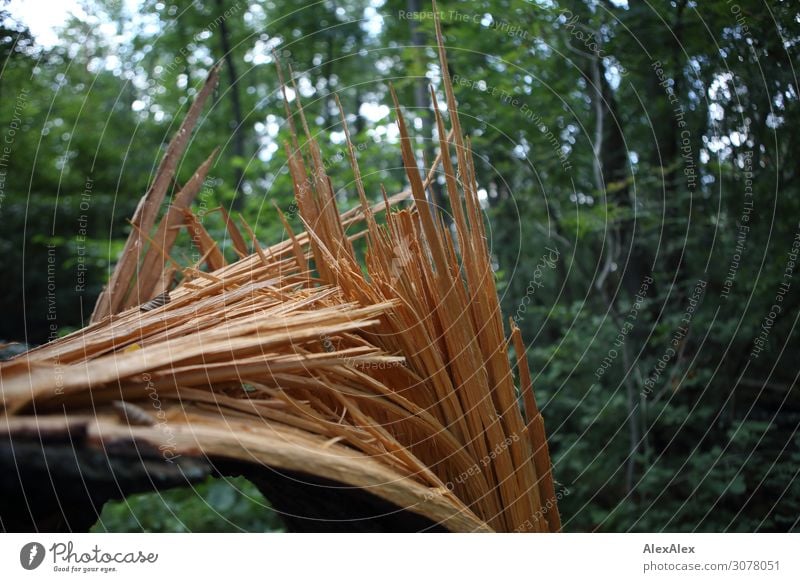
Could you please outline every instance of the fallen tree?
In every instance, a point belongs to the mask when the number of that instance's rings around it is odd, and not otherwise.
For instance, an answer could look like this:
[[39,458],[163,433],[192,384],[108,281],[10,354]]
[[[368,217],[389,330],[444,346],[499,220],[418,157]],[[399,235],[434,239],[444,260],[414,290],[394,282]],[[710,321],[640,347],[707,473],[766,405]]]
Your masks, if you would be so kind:
[[[450,128],[448,132],[432,90],[441,153],[424,180],[420,174],[402,112],[393,92],[403,158],[410,189],[371,207],[342,114],[360,206],[341,214],[319,150],[308,129],[297,91],[296,111],[285,105],[292,132],[286,151],[304,232],[294,233],[282,215],[288,239],[263,249],[245,221],[239,226],[221,209],[238,259],[230,263],[189,208],[215,156],[211,155],[158,218],[166,193],[204,102],[217,81],[214,69],[165,155],[154,180],[132,219],[133,231],[87,328],[4,362],[1,366],[3,465],[16,467],[17,479],[6,482],[6,494],[37,495],[47,501],[23,505],[18,499],[0,508],[5,528],[45,529],[60,510],[64,528],[83,529],[98,514],[105,499],[202,478],[209,474],[244,474],[255,481],[295,530],[340,530],[559,531],[560,525],[543,421],[536,405],[522,338],[512,321],[506,335],[491,267],[470,144],[463,138],[438,21],[437,34]],[[446,228],[426,193],[441,164],[456,234]],[[185,227],[203,257],[198,264],[182,265],[171,254],[179,227]],[[511,345],[516,355],[519,395],[508,354]],[[72,488],[69,517],[58,498]],[[361,256],[352,241],[365,238],[366,252]],[[305,135],[302,143],[293,123],[299,118]],[[31,505],[43,508],[38,518]]]

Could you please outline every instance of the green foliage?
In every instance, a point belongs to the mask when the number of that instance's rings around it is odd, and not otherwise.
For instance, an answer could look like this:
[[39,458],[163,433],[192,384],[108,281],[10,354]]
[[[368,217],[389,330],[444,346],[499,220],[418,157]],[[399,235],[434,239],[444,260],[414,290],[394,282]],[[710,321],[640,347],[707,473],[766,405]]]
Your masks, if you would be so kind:
[[[796,270],[781,295],[800,216],[800,182],[794,160],[800,148],[800,92],[793,72],[800,27],[792,2],[722,1],[481,0],[468,3],[445,0],[438,2],[463,126],[471,138],[504,313],[514,316],[531,348],[528,354],[550,439],[565,528],[574,531],[783,531],[797,529],[800,406],[796,388],[800,287]],[[115,47],[93,22],[66,22],[58,47],[39,48],[27,30],[2,15],[0,35],[0,140],[19,117],[0,204],[5,235],[0,242],[0,275],[7,283],[0,338],[40,343],[51,336],[49,284],[55,296],[57,335],[83,325],[129,230],[126,221],[146,187],[169,139],[212,64],[224,64],[220,87],[179,168],[182,184],[216,145],[222,149],[202,204],[242,212],[264,243],[285,238],[274,205],[300,230],[284,154],[288,123],[277,88],[272,50],[292,68],[312,135],[318,139],[342,209],[354,204],[355,196],[333,92],[342,100],[371,201],[379,202],[382,183],[391,194],[403,188],[405,181],[388,108],[389,83],[395,87],[417,134],[417,149],[429,162],[438,149],[428,106],[428,83],[441,93],[431,17],[409,13],[429,10],[427,3],[410,0],[319,2],[144,1],[141,15],[127,14],[118,2],[95,1],[97,17],[124,32],[126,41]],[[228,528],[207,511],[202,497],[175,491],[170,503],[189,506],[188,529]],[[147,528],[175,530],[178,523],[157,499],[146,498]],[[106,508],[107,527],[137,529],[126,507]],[[214,237],[226,238],[219,214],[211,212],[201,218]],[[263,526],[230,518],[242,500],[222,512],[244,530]],[[81,267],[85,266],[85,289],[76,292]],[[90,178],[89,208],[82,207]],[[555,249],[558,260],[542,263]]]
[[153,493],[133,495],[121,501],[106,502],[98,521],[92,528],[93,532],[261,532],[283,531],[283,526],[279,518],[270,508],[268,503],[254,485],[245,478],[210,479],[190,489],[181,488]]

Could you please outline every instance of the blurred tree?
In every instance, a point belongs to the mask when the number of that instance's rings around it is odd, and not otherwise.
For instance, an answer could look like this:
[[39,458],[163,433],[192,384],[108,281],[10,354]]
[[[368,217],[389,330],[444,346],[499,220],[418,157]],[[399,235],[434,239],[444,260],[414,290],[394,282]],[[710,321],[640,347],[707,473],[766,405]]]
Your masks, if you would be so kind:
[[[463,123],[478,157],[478,179],[503,306],[523,330],[552,444],[567,530],[789,530],[797,528],[800,406],[797,395],[798,291],[796,269],[800,184],[792,155],[798,148],[800,112],[794,66],[800,31],[796,7],[787,0],[625,2],[621,0],[444,0],[438,4]],[[284,237],[273,203],[299,228],[284,153],[288,125],[276,79],[273,51],[292,72],[288,96],[295,112],[299,99],[344,208],[355,200],[334,93],[341,97],[371,200],[380,201],[380,185],[397,192],[405,184],[387,97],[390,81],[409,108],[420,154],[429,162],[437,150],[427,92],[428,83],[441,92],[429,4],[415,0],[286,2],[143,0],[140,14],[130,14],[115,0],[86,2],[87,17],[66,22],[58,46],[44,49],[8,11],[0,12],[0,139],[12,138],[0,163],[0,216],[8,234],[0,242],[0,274],[7,283],[0,337],[37,343],[82,324],[128,232],[127,220],[197,89],[212,65],[223,65],[222,82],[179,169],[181,184],[217,144],[223,148],[197,203],[201,213],[220,205],[241,210],[265,243]],[[218,214],[202,218],[214,236],[226,237]]]

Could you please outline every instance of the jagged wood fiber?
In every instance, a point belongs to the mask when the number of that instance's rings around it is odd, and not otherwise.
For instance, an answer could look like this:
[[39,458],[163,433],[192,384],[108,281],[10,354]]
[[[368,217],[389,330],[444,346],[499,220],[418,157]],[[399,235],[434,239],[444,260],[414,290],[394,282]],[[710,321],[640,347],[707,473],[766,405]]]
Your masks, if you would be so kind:
[[[221,213],[238,259],[231,264],[189,207],[217,154],[213,152],[176,196],[156,226],[156,213],[204,100],[217,78],[213,70],[137,211],[128,243],[88,327],[0,365],[3,418],[0,433],[57,417],[85,419],[94,442],[125,438],[163,444],[166,425],[174,452],[255,463],[315,475],[365,489],[398,506],[440,522],[453,531],[559,531],[560,525],[542,417],[536,406],[522,338],[513,321],[506,336],[489,256],[470,144],[462,134],[439,22],[436,28],[450,130],[431,91],[441,150],[425,177],[421,175],[402,111],[392,90],[409,190],[370,205],[343,112],[342,116],[359,206],[341,214],[318,145],[309,132],[297,91],[294,112],[285,98],[291,133],[286,152],[304,231],[295,233],[279,209],[276,214],[287,230],[287,240],[262,249],[249,225]],[[429,202],[428,189],[440,164],[454,220],[454,237]],[[181,265],[171,254],[177,228],[187,228],[202,258],[194,265]],[[137,306],[169,290],[170,301],[142,312]],[[519,372],[519,399],[509,358],[512,344]],[[352,242],[366,237],[366,255],[360,258]],[[306,139],[294,131],[297,117]],[[412,204],[397,210],[397,202],[410,199]]]

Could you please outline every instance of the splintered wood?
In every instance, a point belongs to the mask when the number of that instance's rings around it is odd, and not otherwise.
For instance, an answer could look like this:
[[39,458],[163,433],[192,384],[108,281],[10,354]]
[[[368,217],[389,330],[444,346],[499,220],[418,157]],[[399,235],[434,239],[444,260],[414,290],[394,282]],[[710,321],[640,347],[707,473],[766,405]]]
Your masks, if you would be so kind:
[[[293,233],[280,211],[276,215],[288,229],[286,241],[262,249],[249,226],[222,214],[238,259],[231,264],[189,208],[215,157],[215,151],[177,195],[156,226],[156,215],[202,105],[216,81],[216,69],[197,98],[134,217],[130,239],[88,327],[2,364],[0,378],[4,419],[0,433],[55,417],[91,418],[89,433],[97,442],[125,437],[148,441],[173,454],[200,454],[301,471],[363,488],[407,510],[422,514],[454,531],[559,531],[560,524],[543,421],[537,408],[522,339],[515,325],[505,332],[488,250],[470,144],[463,138],[438,21],[437,34],[450,131],[432,93],[441,153],[423,180],[403,114],[392,91],[409,191],[393,197],[365,191],[350,135],[342,116],[360,207],[341,215],[317,144],[311,136],[298,98],[293,114],[306,133],[303,146],[292,121],[286,151],[304,232]],[[454,237],[429,202],[427,191],[439,163],[454,221]],[[187,228],[202,258],[196,265],[181,265],[171,254],[177,228]],[[347,228],[361,223],[367,251],[362,259],[356,252]],[[410,196],[412,204],[398,211],[393,204]],[[510,365],[508,349],[513,345],[517,365]],[[513,378],[518,368],[520,399]]]

